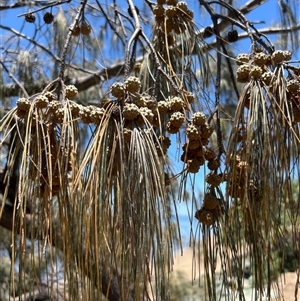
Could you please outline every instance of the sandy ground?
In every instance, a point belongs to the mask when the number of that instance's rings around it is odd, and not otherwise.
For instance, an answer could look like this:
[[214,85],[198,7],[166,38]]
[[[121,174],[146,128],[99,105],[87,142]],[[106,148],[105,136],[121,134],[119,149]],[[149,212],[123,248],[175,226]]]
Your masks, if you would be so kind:
[[[193,262],[193,252],[192,248],[188,248],[183,250],[183,257],[179,254],[175,255],[173,271],[171,278],[175,281],[186,283],[186,287],[193,290],[193,295],[203,296],[204,288],[204,280],[203,282],[204,269],[203,260],[200,259],[200,271],[199,268],[199,264]],[[279,286],[284,295],[279,298],[274,296],[274,300],[278,300],[295,301],[295,288],[297,281],[297,273],[284,273],[277,282]],[[245,291],[245,296],[249,296],[245,299],[249,300],[253,300],[253,292],[250,284],[249,286]],[[298,288],[297,299],[300,301],[300,283],[298,283]],[[216,271],[220,271],[221,267],[219,262],[216,267]],[[200,280],[200,288],[199,285],[199,278]]]

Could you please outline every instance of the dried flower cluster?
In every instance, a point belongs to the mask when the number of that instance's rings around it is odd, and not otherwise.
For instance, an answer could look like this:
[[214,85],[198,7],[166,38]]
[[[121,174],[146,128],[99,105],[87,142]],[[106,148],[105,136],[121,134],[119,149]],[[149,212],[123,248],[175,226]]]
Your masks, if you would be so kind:
[[204,195],[204,197],[202,205],[200,209],[196,211],[195,216],[196,219],[201,223],[206,226],[210,226],[214,224],[218,219],[219,217],[223,212],[221,201],[221,199],[217,198],[215,191],[213,187],[211,187],[208,192]]

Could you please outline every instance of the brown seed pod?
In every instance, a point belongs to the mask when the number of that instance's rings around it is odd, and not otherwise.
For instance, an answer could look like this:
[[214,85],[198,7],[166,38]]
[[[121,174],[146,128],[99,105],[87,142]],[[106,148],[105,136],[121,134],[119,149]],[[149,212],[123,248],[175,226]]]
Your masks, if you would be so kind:
[[26,112],[29,111],[31,104],[31,102],[26,98],[19,98],[16,103],[19,110]]
[[209,194],[205,194],[204,198],[203,207],[206,209],[210,210],[214,209],[219,205],[219,201],[215,195]]
[[141,107],[143,108],[140,108],[139,112],[141,116],[149,121],[149,123],[152,123],[154,116],[154,115],[151,110],[146,107]]
[[80,32],[82,35],[86,35],[86,36],[90,34],[92,29],[90,25],[84,21],[83,21],[80,27]]
[[67,85],[65,88],[65,94],[67,98],[72,99],[77,96],[78,92],[78,89],[73,85]]
[[237,80],[238,82],[243,83],[247,82],[249,78],[249,76],[251,69],[250,65],[246,64],[244,64],[240,66],[237,70]]
[[183,107],[184,103],[182,99],[179,97],[176,96],[169,99],[169,106],[172,111],[180,111]]
[[238,39],[238,34],[237,30],[232,30],[227,33],[227,38],[229,42],[236,42]]
[[169,121],[166,126],[167,127],[167,131],[171,134],[174,134],[179,132],[180,128],[180,125],[179,127],[177,126],[172,125],[170,122],[171,121]]
[[209,226],[214,224],[215,220],[215,217],[213,211],[204,209],[205,208],[201,208],[201,209],[196,211],[195,216],[196,219],[204,225],[205,225]]
[[197,112],[193,114],[192,118],[192,122],[194,125],[199,126],[204,125],[206,121],[206,117],[204,113],[200,112]]
[[113,96],[119,99],[124,97],[126,92],[125,88],[123,83],[117,82],[113,84],[111,88],[111,92]]
[[36,19],[36,17],[31,13],[27,13],[25,16],[25,21],[29,23],[34,23]]
[[205,181],[212,186],[215,187],[219,186],[222,181],[222,177],[221,176],[214,173],[210,173],[205,177]]
[[77,118],[79,117],[80,105],[76,104],[78,103],[73,102],[72,101],[69,105],[70,110],[73,118]]
[[42,95],[39,95],[35,98],[34,103],[36,107],[41,109],[46,108],[49,102],[48,98],[46,96]]
[[137,117],[139,113],[139,109],[135,104],[129,103],[125,105],[123,109],[123,117],[127,120],[133,120]]
[[49,112],[52,113],[56,112],[56,110],[62,107],[62,105],[59,101],[55,100],[54,100],[50,102],[49,103],[47,107]]
[[207,167],[211,170],[215,170],[219,168],[220,164],[218,160],[210,160],[209,162],[208,160]]
[[83,123],[88,124],[92,123],[91,117],[91,113],[93,109],[93,108],[94,107],[90,106],[85,107],[83,106],[80,108],[79,115]]
[[211,125],[208,124],[206,123],[200,127],[200,134],[201,138],[207,139],[211,137],[209,136],[211,136],[213,132],[213,128],[209,126]]
[[236,61],[237,65],[243,65],[248,63],[249,61],[249,55],[245,53],[243,53],[239,54],[236,58]]
[[184,114],[180,112],[174,112],[171,116],[169,122],[172,126],[177,127],[179,128],[182,124],[184,122],[185,118]]
[[206,147],[205,153],[204,155],[206,160],[211,160],[215,159],[216,155],[214,150],[212,148]]
[[200,131],[198,127],[193,124],[189,124],[186,130],[187,137],[191,140],[199,140],[201,136],[200,135]]
[[193,103],[195,100],[195,95],[191,92],[186,92],[185,95],[186,98],[189,103]]
[[200,163],[197,158],[194,158],[187,161],[187,171],[191,173],[197,173],[199,170],[201,165],[201,161]]
[[90,116],[91,120],[94,124],[99,125],[105,113],[105,109],[101,108],[95,107],[91,112]]
[[46,24],[50,24],[52,23],[54,19],[54,15],[50,12],[46,12],[43,17],[43,19]]
[[44,96],[47,97],[47,98],[49,102],[55,99],[55,96],[52,92],[48,91],[44,93]]
[[168,112],[169,110],[169,103],[166,101],[159,101],[157,105],[157,106],[159,113],[163,114]]
[[187,143],[188,149],[195,150],[193,149],[198,149],[201,145],[199,138],[198,140],[189,140]]
[[165,12],[165,7],[164,9],[163,5],[157,4],[159,5],[154,5],[153,8],[153,13],[156,18],[159,18],[164,16]]
[[127,91],[131,93],[138,93],[141,86],[141,82],[140,81],[137,77],[133,76],[131,76],[127,78],[124,83],[124,86]]

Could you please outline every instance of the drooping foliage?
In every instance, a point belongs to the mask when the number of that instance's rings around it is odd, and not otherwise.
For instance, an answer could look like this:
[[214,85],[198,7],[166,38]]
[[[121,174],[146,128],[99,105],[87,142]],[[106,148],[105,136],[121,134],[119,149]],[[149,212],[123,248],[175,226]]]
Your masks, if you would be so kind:
[[[277,254],[275,249],[288,243],[295,250],[299,249],[297,238],[299,207],[294,191],[298,189],[299,170],[300,70],[290,51],[276,49],[268,37],[245,17],[257,4],[255,0],[238,9],[222,1],[199,1],[199,6],[211,19],[213,25],[207,26],[196,20],[197,12],[192,10],[189,4],[172,0],[143,3],[143,7],[132,1],[122,4],[83,0],[79,3],[68,1],[25,4],[8,2],[0,6],[1,10],[23,9],[24,23],[19,32],[11,26],[0,25],[8,34],[3,45],[5,56],[1,61],[2,71],[1,83],[3,110],[1,124],[1,193],[0,224],[12,231],[11,265],[18,265],[19,281],[15,283],[15,274],[12,268],[11,295],[16,296],[44,293],[58,300],[170,300],[169,279],[176,245],[182,248],[176,204],[187,190],[194,190],[198,172],[204,170],[203,199],[192,199],[191,224],[197,222],[202,236],[206,295],[209,300],[218,300],[215,263],[221,259],[223,290],[230,299],[229,277],[236,277],[238,295],[244,299],[243,284],[246,257],[251,263],[256,297],[260,297],[267,291],[269,298],[280,267],[275,266],[275,257],[284,261],[286,253]],[[293,37],[294,55],[298,52],[295,31],[299,26],[292,11],[288,11],[289,28],[279,30]],[[234,44],[246,34],[251,46],[249,53],[234,54]],[[236,106],[227,103],[225,85],[236,99]],[[35,281],[28,285],[21,281],[29,275]],[[43,266],[44,274],[37,276],[39,264]],[[174,163],[182,169],[174,175]],[[58,278],[65,280],[58,286]]]

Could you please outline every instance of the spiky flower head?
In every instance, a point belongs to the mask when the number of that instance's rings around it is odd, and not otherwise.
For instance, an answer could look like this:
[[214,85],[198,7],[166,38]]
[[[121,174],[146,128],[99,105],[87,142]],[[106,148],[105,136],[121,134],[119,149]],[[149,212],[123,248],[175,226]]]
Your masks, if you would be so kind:
[[292,56],[292,53],[290,51],[287,50],[283,51],[284,59],[286,61],[287,61],[291,60]]
[[293,93],[298,91],[300,87],[300,82],[298,80],[294,79],[290,80],[287,83],[286,87],[289,92]]
[[267,63],[268,57],[268,55],[263,52],[258,52],[257,54],[256,52],[253,58],[254,62],[259,66],[263,66]]
[[49,102],[48,98],[46,96],[42,95],[38,95],[35,99],[34,102],[36,107],[41,109],[46,108]]
[[76,97],[78,93],[78,89],[73,85],[67,85],[65,88],[65,92],[66,98],[72,99]]
[[165,101],[159,101],[157,105],[158,111],[163,114],[168,112],[169,110],[169,102]]
[[215,159],[216,155],[214,150],[212,148],[206,147],[204,155],[206,160],[211,160]]
[[133,120],[137,117],[139,113],[139,109],[135,104],[131,103],[128,103],[124,106],[123,111],[123,117],[127,120]]
[[146,107],[142,107],[141,109],[140,107],[139,113],[140,111],[140,115],[147,119],[150,123],[152,123],[154,116],[153,111]]
[[183,101],[180,97],[175,96],[175,97],[170,98],[169,101],[169,106],[172,111],[180,111],[183,107],[184,102]]
[[189,140],[187,143],[187,145],[188,149],[195,150],[193,149],[197,149],[201,146],[200,139],[196,139],[198,140]]
[[249,78],[249,76],[251,69],[250,65],[246,64],[244,64],[240,66],[237,70],[237,81],[243,83],[247,82]]
[[206,117],[204,113],[202,112],[197,112],[193,114],[192,119],[192,123],[197,126],[199,126],[204,125],[206,121]]
[[19,98],[16,103],[19,110],[27,112],[27,110],[28,112],[31,106],[31,102],[26,98]]
[[123,83],[117,82],[113,84],[111,88],[111,92],[113,96],[119,99],[123,98],[125,95],[126,91]]
[[239,54],[236,58],[236,61],[237,65],[241,65],[240,66],[248,63],[249,61],[249,55],[245,53],[243,53]]
[[54,100],[50,102],[49,103],[47,107],[49,112],[52,113],[56,111],[58,109],[62,107],[62,105],[59,101],[55,100]]
[[48,91],[44,93],[44,96],[47,97],[47,98],[49,102],[54,100],[55,98],[55,96],[52,92]]
[[155,98],[150,96],[151,95],[146,95],[142,97],[144,102],[145,106],[153,112],[155,112],[157,108],[157,102]]
[[131,76],[127,78],[124,83],[124,86],[127,91],[131,93],[138,93],[140,89],[141,85],[140,79],[134,76]]
[[264,72],[261,76],[261,80],[267,85],[269,85],[274,77],[274,74],[270,71],[266,71],[268,72]]
[[185,93],[185,96],[187,100],[189,103],[193,103],[195,100],[195,95],[191,92],[189,91]]
[[261,76],[263,72],[262,68],[258,66],[252,66],[252,67],[249,74],[251,78],[255,79],[259,79]]
[[169,5],[176,6],[178,2],[178,0],[166,0],[166,3]]
[[136,95],[131,95],[131,97],[132,103],[136,105],[140,108],[140,107],[144,107],[145,106],[144,99],[140,94],[134,94]]
[[124,138],[125,142],[130,143],[131,140],[132,130],[127,128],[124,128],[123,131]]
[[273,62],[276,64],[279,64],[283,62],[284,61],[285,61],[286,56],[284,52],[285,51],[279,50],[277,50],[273,52],[271,57]]
[[169,148],[171,144],[171,141],[169,137],[165,136],[161,136],[160,135],[159,140],[165,147],[166,145],[166,148]]
[[181,2],[178,2],[176,6],[178,10],[179,10],[185,13],[188,13],[189,9],[187,3],[183,1],[179,1]]
[[189,124],[186,130],[187,137],[191,140],[195,140],[200,139],[200,131],[199,127],[198,127],[193,124]]
[[91,33],[92,29],[90,25],[85,21],[84,20],[81,24],[80,29],[80,33],[83,35],[87,36]]
[[169,121],[171,125],[175,127],[179,127],[181,126],[185,119],[185,117],[183,113],[179,112],[174,112],[171,116]]
[[104,108],[94,107],[90,114],[90,118],[93,123],[97,125],[100,124],[101,121],[105,113],[105,109]]
[[176,7],[172,6],[167,6],[165,12],[166,12],[166,16],[171,19],[177,16],[177,11]]
[[81,108],[81,105],[76,104],[78,103],[73,102],[72,101],[69,105],[70,110],[73,118],[78,118],[79,116],[79,112]]
[[58,108],[54,113],[54,117],[56,122],[59,123],[63,123],[65,111],[64,108],[60,107],[62,108]]
[[72,35],[76,37],[80,35],[80,26],[79,25],[75,25],[75,26],[72,31]]
[[93,106],[81,106],[79,113],[79,115],[83,123],[88,124],[92,123],[91,117],[91,113],[93,110]]

